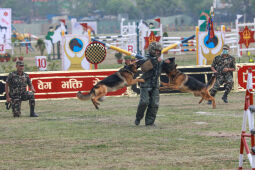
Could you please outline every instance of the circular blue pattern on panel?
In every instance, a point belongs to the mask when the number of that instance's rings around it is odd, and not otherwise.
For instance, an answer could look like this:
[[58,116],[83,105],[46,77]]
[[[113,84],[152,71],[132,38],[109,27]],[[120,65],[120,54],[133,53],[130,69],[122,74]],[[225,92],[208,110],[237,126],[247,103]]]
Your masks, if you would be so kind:
[[72,51],[75,52],[80,52],[83,48],[83,43],[81,39],[75,38],[73,39],[69,42],[69,46]]
[[211,39],[210,40],[208,34],[204,39],[204,43],[206,47],[212,49],[210,48],[215,48],[218,44],[218,38],[215,36]]

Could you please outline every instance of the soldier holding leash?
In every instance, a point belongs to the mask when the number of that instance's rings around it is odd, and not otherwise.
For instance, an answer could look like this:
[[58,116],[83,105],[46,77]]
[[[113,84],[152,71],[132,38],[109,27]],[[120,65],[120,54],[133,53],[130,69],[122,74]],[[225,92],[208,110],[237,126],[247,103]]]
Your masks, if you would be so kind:
[[[21,113],[21,102],[27,100],[29,100],[30,112],[30,117],[38,117],[38,116],[34,111],[35,107],[35,103],[34,94],[35,90],[28,75],[29,74],[24,73],[24,62],[22,61],[18,61],[17,60],[16,65],[17,70],[13,72],[9,73],[9,74],[6,80],[5,90],[6,94],[6,99],[7,103],[11,103],[12,107],[13,116],[16,117],[20,117]],[[32,92],[26,90],[27,86],[28,85]]]

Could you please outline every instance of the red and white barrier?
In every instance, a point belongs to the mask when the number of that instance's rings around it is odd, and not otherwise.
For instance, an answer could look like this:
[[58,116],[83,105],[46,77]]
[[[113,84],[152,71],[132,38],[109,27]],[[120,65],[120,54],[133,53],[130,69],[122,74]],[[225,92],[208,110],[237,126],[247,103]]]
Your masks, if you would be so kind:
[[[243,165],[243,157],[244,149],[245,149],[247,156],[249,160],[250,165],[252,168],[252,170],[255,170],[255,147],[254,136],[255,132],[254,125],[254,119],[255,107],[253,104],[253,93],[255,92],[252,92],[253,87],[252,80],[252,73],[250,68],[249,70],[247,80],[247,84],[245,100],[244,111],[242,127],[241,140],[240,148],[239,165],[239,170],[241,170]],[[250,138],[251,144],[251,152],[250,152],[246,139],[247,137]],[[249,132],[251,133],[246,133],[246,129],[247,117],[248,118]]]

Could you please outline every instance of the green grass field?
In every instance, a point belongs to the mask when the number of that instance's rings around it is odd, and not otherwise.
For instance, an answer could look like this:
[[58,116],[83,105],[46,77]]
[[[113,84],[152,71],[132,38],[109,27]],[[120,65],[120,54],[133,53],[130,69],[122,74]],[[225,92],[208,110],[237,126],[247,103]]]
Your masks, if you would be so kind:
[[[190,94],[181,94],[161,95],[159,112],[156,121],[156,127],[144,127],[144,120],[139,127],[134,125],[135,115],[139,97],[108,97],[100,106],[100,111],[96,110],[90,101],[84,102],[76,99],[40,101],[36,101],[36,110],[40,118],[29,118],[28,102],[24,102],[22,106],[22,118],[13,118],[11,112],[5,110],[4,103],[0,103],[0,169],[156,169],[184,169],[210,169],[236,169],[238,166],[240,138],[244,103],[244,92],[239,93],[231,93],[229,98],[230,104],[223,104],[220,92],[216,97],[217,109],[213,109],[205,103],[198,104],[199,99]],[[164,57],[176,56],[176,62],[179,66],[196,65],[196,57],[194,52],[180,54],[169,54]],[[27,70],[36,71],[31,69],[35,66],[34,56],[39,55],[38,51],[26,55],[24,47],[21,52],[15,48],[15,56],[23,55]],[[118,68],[124,66],[115,63],[114,51],[108,50],[106,60],[99,65],[99,69]],[[15,69],[15,62],[0,63],[0,72],[4,73]],[[48,67],[50,71],[52,63],[56,64],[52,70],[61,70],[61,60],[48,61]],[[169,36],[187,36],[193,34],[189,32],[184,34],[170,33]],[[245,155],[244,168],[249,168],[249,163]],[[241,58],[240,62],[248,62],[248,56]]]
[[[139,97],[107,97],[105,101],[100,105],[100,110],[96,110],[90,101],[85,102],[74,99],[66,100],[36,101],[36,110],[40,117],[38,118],[29,118],[28,102],[23,102],[22,109],[22,117],[13,119],[11,111],[6,111],[2,102],[1,102],[0,121],[0,169],[186,169],[236,169],[238,165],[241,129],[244,103],[244,92],[239,93],[231,93],[229,97],[230,104],[223,104],[221,98],[222,92],[216,96],[217,109],[213,109],[205,102],[199,105],[198,103],[199,99],[190,94],[181,94],[161,95],[160,106],[156,121],[156,127],[148,127],[144,126],[144,118],[139,127],[134,125],[135,114]],[[245,155],[244,167],[249,168],[248,160]]]

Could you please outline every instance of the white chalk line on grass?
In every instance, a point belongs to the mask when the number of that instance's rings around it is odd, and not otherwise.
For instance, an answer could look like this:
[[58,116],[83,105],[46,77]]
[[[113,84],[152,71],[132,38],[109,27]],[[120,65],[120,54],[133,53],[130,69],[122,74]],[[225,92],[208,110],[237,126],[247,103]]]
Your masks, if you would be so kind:
[[242,117],[242,115],[238,113],[232,113],[234,114],[230,113],[219,113],[207,112],[199,111],[194,113],[207,116],[220,116],[227,117],[225,116],[232,117]]

